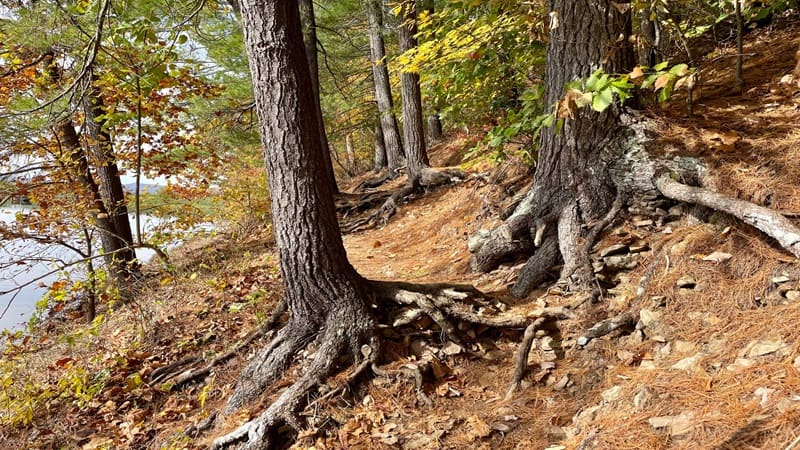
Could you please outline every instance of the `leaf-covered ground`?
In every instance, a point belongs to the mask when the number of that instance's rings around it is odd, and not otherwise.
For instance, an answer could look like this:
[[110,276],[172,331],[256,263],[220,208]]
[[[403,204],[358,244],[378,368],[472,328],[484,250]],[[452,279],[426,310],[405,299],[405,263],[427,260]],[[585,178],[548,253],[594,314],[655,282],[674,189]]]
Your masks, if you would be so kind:
[[[665,202],[655,213],[633,211],[605,235],[594,254],[597,273],[610,288],[588,317],[559,323],[538,333],[523,391],[506,399],[521,331],[511,330],[499,333],[474,327],[475,346],[467,350],[439,341],[426,321],[415,324],[421,332],[385,350],[396,368],[411,365],[432,367],[422,386],[430,406],[415,393],[413,382],[377,377],[349,392],[314,403],[308,414],[312,428],[297,439],[296,447],[324,449],[551,448],[642,448],[789,449],[798,444],[800,422],[800,264],[752,229],[723,216]],[[269,228],[237,228],[187,244],[173,257],[178,267],[174,274],[161,273],[153,266],[145,292],[129,305],[116,307],[90,328],[53,320],[41,333],[8,344],[2,363],[1,443],[3,448],[158,449],[205,448],[213,437],[223,434],[255,414],[297,375],[294,368],[255,405],[194,438],[181,432],[223,406],[245,361],[267,338],[260,338],[197,382],[151,381],[162,366],[187,360],[184,370],[199,366],[234,347],[267,319],[282,293]],[[800,39],[800,29],[791,25],[777,30],[759,30],[746,37],[745,92],[732,91],[732,47],[716,49],[702,67],[702,86],[695,94],[694,116],[688,117],[680,97],[647,113],[661,124],[657,152],[697,156],[705,160],[720,190],[784,212],[793,218],[800,216],[800,90],[790,76]],[[571,301],[556,290],[541,289],[524,301],[515,301],[505,294],[521,261],[511,262],[487,275],[469,272],[466,239],[480,228],[491,228],[508,199],[526,188],[529,177],[519,163],[510,159],[498,168],[473,163],[468,170],[486,175],[431,192],[404,205],[386,226],[344,236],[351,261],[369,279],[468,282],[495,297],[498,308],[523,315]],[[579,348],[575,339],[598,320],[628,312],[639,318],[635,329],[624,329]],[[434,149],[434,165],[457,164],[470,136],[457,136]],[[649,279],[644,296],[636,296],[645,275]],[[346,373],[328,384],[343,383]]]

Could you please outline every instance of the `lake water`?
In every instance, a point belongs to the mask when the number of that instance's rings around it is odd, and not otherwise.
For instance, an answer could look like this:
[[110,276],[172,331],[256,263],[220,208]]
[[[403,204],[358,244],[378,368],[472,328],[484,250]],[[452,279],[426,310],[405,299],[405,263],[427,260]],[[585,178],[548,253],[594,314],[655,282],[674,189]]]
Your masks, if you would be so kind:
[[[48,290],[42,285],[48,285],[57,280],[58,274],[46,275],[65,263],[81,259],[78,254],[62,246],[56,245],[44,245],[22,240],[0,241],[0,292],[14,289],[14,292],[0,296],[0,313],[5,312],[0,319],[0,329],[15,329],[27,322],[35,310],[36,303]],[[0,221],[8,223],[14,221],[15,214],[31,207],[19,206],[2,206],[0,210]],[[160,219],[149,216],[142,216],[142,226],[145,231],[150,230],[162,223]],[[137,256],[142,261],[147,261],[155,253],[149,249],[136,249]],[[84,276],[85,267],[79,265],[70,269],[70,275],[74,280]],[[7,266],[10,262],[23,259],[34,260],[28,264]],[[28,286],[21,286],[33,280],[37,280]],[[102,259],[98,259],[96,264],[102,264]]]

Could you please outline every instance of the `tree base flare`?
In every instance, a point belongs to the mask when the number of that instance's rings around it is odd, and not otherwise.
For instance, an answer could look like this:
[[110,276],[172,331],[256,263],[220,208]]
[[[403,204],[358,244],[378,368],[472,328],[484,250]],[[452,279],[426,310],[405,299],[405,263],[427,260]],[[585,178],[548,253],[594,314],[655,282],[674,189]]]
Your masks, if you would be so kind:
[[[310,408],[316,408],[319,402],[344,392],[351,383],[355,383],[369,371],[375,376],[406,379],[413,382],[418,404],[430,406],[432,402],[423,389],[423,375],[424,363],[403,365],[398,368],[390,369],[378,366],[381,358],[379,329],[392,330],[393,334],[403,327],[416,328],[412,323],[424,316],[428,317],[439,331],[435,336],[464,346],[466,355],[469,337],[458,324],[462,322],[491,328],[538,329],[546,320],[559,320],[572,317],[571,312],[563,308],[545,308],[532,318],[503,314],[494,306],[496,302],[470,285],[439,284],[421,285],[399,282],[369,281],[374,311],[381,312],[376,319],[380,325],[368,330],[340,326],[344,321],[340,314],[332,313],[321,333],[313,339],[317,349],[298,380],[281,393],[275,401],[257,417],[214,441],[212,448],[218,450],[237,445],[245,449],[259,449],[274,448],[278,445],[280,430],[287,426],[299,433],[310,435],[301,416]],[[289,336],[297,336],[291,321],[246,369],[224,412],[228,415],[246,402],[254,400],[253,376],[257,374],[267,378],[258,384],[262,392],[268,383],[277,379],[286,368],[284,354],[291,348]],[[341,365],[342,357],[347,357],[355,363],[344,384],[320,394],[320,388],[329,377],[344,369]],[[518,384],[526,371],[527,357],[521,369],[519,361],[514,383]],[[526,344],[529,350],[532,336]],[[266,358],[269,364],[259,361]]]

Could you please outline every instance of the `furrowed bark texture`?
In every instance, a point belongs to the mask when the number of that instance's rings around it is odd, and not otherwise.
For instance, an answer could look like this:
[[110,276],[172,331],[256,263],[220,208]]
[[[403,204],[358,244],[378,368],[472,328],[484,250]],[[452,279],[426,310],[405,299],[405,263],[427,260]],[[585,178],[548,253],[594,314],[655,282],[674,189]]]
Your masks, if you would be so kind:
[[[518,287],[511,292],[523,297],[542,279],[541,268],[563,263],[561,278],[585,287],[593,276],[586,252],[581,242],[586,233],[585,225],[595,222],[606,214],[622,185],[619,178],[631,177],[621,168],[624,154],[632,145],[631,140],[636,138],[623,119],[621,108],[613,105],[601,113],[585,108],[576,111],[572,117],[565,119],[562,130],[548,129],[543,132],[533,189],[501,227],[473,239],[470,245],[474,254],[473,268],[484,271],[493,268],[507,256],[533,249],[534,236],[539,234],[541,249],[536,250],[518,279]],[[551,4],[551,34],[547,55],[545,104],[554,105],[563,97],[567,82],[587,77],[600,68],[609,73],[623,73],[633,66],[633,52],[625,37],[630,34],[630,16],[619,12],[612,1],[554,0]],[[551,240],[557,240],[559,251],[554,253]]]
[[[335,212],[329,172],[325,168],[324,151],[318,131],[318,117],[314,110],[313,92],[307,88],[311,82],[302,42],[297,1],[246,0],[241,2],[244,34],[256,96],[256,104],[272,201],[273,224],[280,261],[280,267],[290,319],[279,344],[278,365],[285,365],[289,360],[279,353],[293,355],[299,345],[323,331],[346,337],[354,347],[371,331],[372,325],[365,301],[365,282],[356,272],[347,260]],[[251,383],[252,379],[269,378],[275,367],[264,362],[270,355],[262,354],[252,361],[243,378],[232,397],[229,409],[252,399],[266,384],[259,381]]]
[[320,136],[324,152],[323,156],[326,163],[326,170],[329,172],[328,177],[332,182],[331,190],[335,193],[339,192],[334,173],[332,161],[330,153],[331,151],[325,127],[321,104],[321,92],[319,78],[319,70],[317,46],[316,24],[313,4],[313,0],[299,0],[299,4],[301,17],[301,23],[303,27],[303,38],[307,60],[311,77],[312,87],[314,94],[316,111],[319,127]]
[[374,161],[373,170],[378,172],[387,167],[388,164],[387,159],[387,154],[384,136],[381,125],[377,124],[375,127],[374,140]]
[[397,120],[393,110],[393,102],[386,61],[385,46],[382,34],[383,22],[383,0],[366,0],[367,13],[369,22],[370,55],[372,62],[372,69],[377,107],[380,115],[380,122],[386,149],[388,167],[392,170],[402,167],[404,163],[404,154]]
[[[405,144],[409,183],[412,187],[420,184],[420,178],[424,169],[430,167],[425,143],[419,73],[403,71],[401,75],[402,108],[403,116],[403,131]],[[404,0],[401,5],[401,16],[402,22],[398,29],[400,49],[402,53],[416,47],[417,21],[417,6],[415,0]]]
[[[539,212],[557,217],[558,225],[553,229],[557,234],[564,265],[561,277],[573,277],[576,282],[586,282],[592,274],[585,255],[578,251],[583,225],[601,219],[609,209],[617,191],[609,166],[617,162],[621,148],[620,137],[628,134],[622,128],[619,108],[612,106],[601,113],[585,108],[578,111],[575,116],[566,120],[561,132],[549,129],[543,133],[534,185]],[[551,10],[557,14],[561,25],[552,29],[548,48],[546,74],[546,105],[555,104],[563,97],[566,84],[572,80],[589,77],[598,67],[609,73],[623,73],[633,66],[633,53],[625,38],[630,34],[630,15],[620,13],[612,1],[558,0],[553,2]],[[603,155],[611,156],[606,160]]]

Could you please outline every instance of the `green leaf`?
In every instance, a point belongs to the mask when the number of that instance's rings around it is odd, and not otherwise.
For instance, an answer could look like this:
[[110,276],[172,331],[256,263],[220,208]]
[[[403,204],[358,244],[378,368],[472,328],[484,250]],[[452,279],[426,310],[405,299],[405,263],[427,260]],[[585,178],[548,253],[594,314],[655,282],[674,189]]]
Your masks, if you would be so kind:
[[660,63],[653,67],[653,70],[658,71],[664,70],[669,64],[669,62],[668,61],[664,61]]
[[686,75],[689,71],[688,66],[687,64],[678,64],[670,69],[668,72],[677,76],[682,76]]
[[592,103],[592,107],[595,111],[602,112],[606,110],[613,102],[613,94],[612,90],[607,88],[603,90],[596,93],[593,98]]

